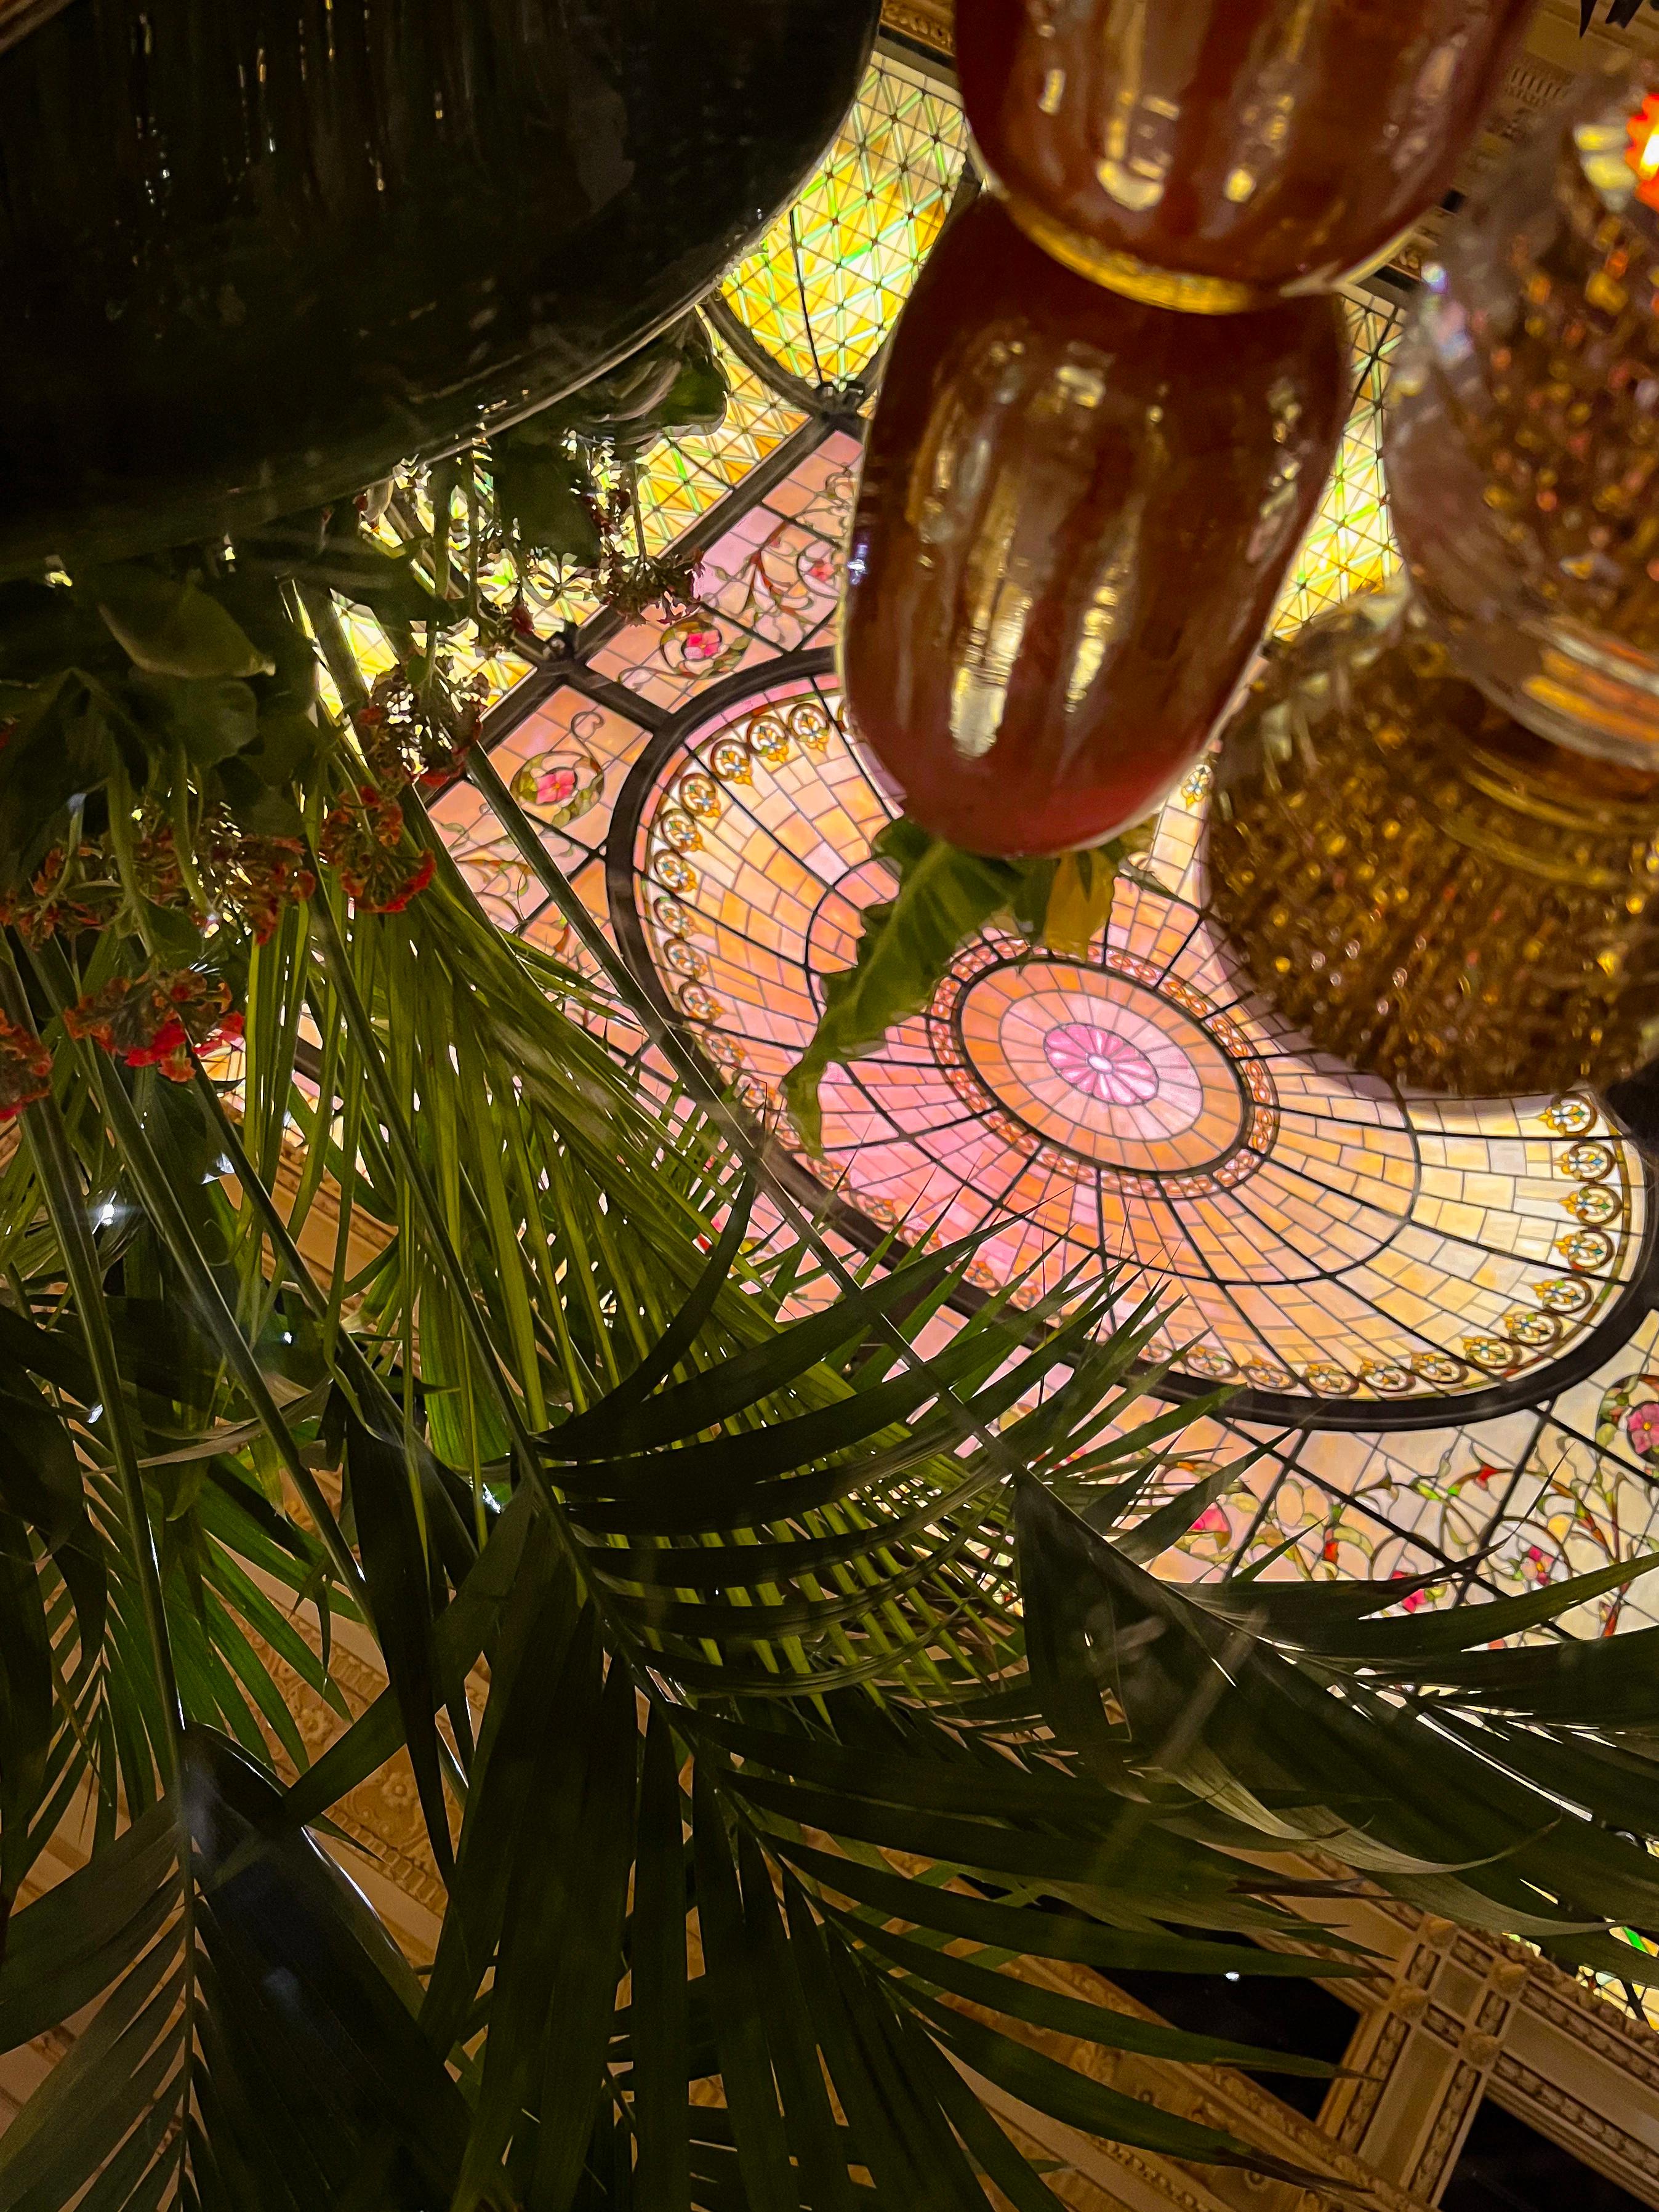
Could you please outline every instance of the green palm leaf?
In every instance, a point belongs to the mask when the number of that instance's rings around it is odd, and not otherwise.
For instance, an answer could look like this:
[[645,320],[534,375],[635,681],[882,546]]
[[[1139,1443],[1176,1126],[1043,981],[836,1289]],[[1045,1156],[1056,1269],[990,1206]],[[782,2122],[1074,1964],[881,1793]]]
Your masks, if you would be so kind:
[[[1040,2046],[1045,2034],[1193,2063],[1270,2065],[1271,2053],[1161,2027],[1056,1984],[1054,1967],[1352,1978],[1370,1960],[1263,1883],[1243,1853],[1316,1848],[1395,1893],[1537,1941],[1562,1960],[1648,1971],[1609,1931],[1659,1923],[1644,1836],[1659,1832],[1650,1754],[1659,1699],[1651,1647],[1513,1644],[1649,1562],[1486,1608],[1378,1620],[1406,1588],[1300,1590],[1248,1580],[1179,1586],[1146,1571],[1240,1469],[1206,1474],[1149,1511],[1186,1425],[1218,1403],[1161,1404],[1157,1310],[1120,1280],[1066,1283],[1026,1312],[993,1298],[924,1357],[972,1244],[852,1269],[768,1177],[751,1140],[624,972],[484,764],[478,774],[603,973],[596,983],[498,935],[409,799],[406,860],[431,852],[428,888],[380,913],[319,861],[315,896],[214,951],[246,980],[247,1034],[234,1113],[202,1072],[184,1089],[64,1034],[64,1012],[136,965],[166,915],[11,947],[4,1011],[52,1048],[52,1085],[0,1177],[0,1400],[13,1439],[0,1474],[0,1893],[9,1902],[73,1809],[89,1809],[87,1866],[13,1918],[0,1978],[0,2027],[15,2042],[91,2008],[76,2051],[0,2142],[0,2206],[403,2206],[745,2208],[1055,2202],[974,2082],[1071,2126],[1184,2159],[1285,2172],[1253,2145],[1122,2097]],[[156,679],[252,685],[263,759],[299,762],[266,787],[317,848],[325,812],[367,769],[368,721],[329,590],[374,604],[404,644],[442,568],[436,548],[379,554],[353,522],[313,557],[273,532],[232,575],[192,583],[278,672]],[[406,1747],[447,1903],[425,1989],[321,1848],[331,1807]],[[387,1686],[313,1765],[279,1680],[285,1666],[345,1715],[328,1659],[338,1618],[373,1635]],[[684,1075],[684,1095],[647,1093],[588,1024],[633,1021]],[[356,719],[330,726],[308,706],[313,637]],[[112,697],[135,640],[136,589],[99,647]],[[200,820],[201,785],[147,769],[182,833]],[[324,1260],[304,1257],[325,1188],[339,1224]],[[161,629],[196,605],[169,567]],[[766,1197],[783,1228],[750,1250],[751,1211]],[[351,1261],[353,1225],[374,1224],[374,1258]],[[137,769],[106,763],[118,811]],[[297,711],[316,745],[283,753]]]

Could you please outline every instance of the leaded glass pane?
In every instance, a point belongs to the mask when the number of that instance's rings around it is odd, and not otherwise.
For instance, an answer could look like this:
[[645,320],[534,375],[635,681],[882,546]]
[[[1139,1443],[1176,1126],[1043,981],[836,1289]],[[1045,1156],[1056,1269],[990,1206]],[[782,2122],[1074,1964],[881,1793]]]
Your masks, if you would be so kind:
[[[804,1190],[833,1196],[828,1232],[843,1251],[896,1230],[910,1242],[985,1228],[974,1288],[1023,1280],[1027,1301],[1072,1267],[1128,1263],[1125,1300],[1158,1285],[1171,1302],[1163,1342],[1190,1389],[1239,1383],[1249,1395],[1183,1431],[1146,1505],[1233,1468],[1168,1565],[1177,1574],[1411,1577],[1401,1601],[1413,1610],[1526,1589],[1650,1546],[1659,1462],[1659,1325],[1646,1287],[1652,1224],[1646,1166],[1590,1097],[1463,1102],[1406,1097],[1308,1051],[1243,988],[1205,915],[1202,827],[1210,779],[1202,764],[1162,810],[1144,884],[1124,885],[1086,960],[1033,962],[995,929],[964,951],[933,1005],[825,1088],[825,1157],[795,1165]],[[653,550],[695,527],[705,549],[694,611],[623,622],[532,578],[539,623],[568,613],[587,623],[574,665],[503,671],[493,753],[560,864],[745,1105],[792,1143],[778,1083],[815,1024],[826,976],[851,962],[862,908],[890,888],[868,844],[890,812],[879,781],[841,726],[832,667],[840,562],[860,453],[847,422],[809,416],[731,358],[734,406],[720,433],[661,447],[649,463],[642,506]],[[827,168],[727,289],[738,314],[783,369],[811,386],[857,378],[874,360],[954,191],[965,142],[948,88],[881,57]],[[1379,410],[1400,311],[1354,294],[1355,404],[1337,467],[1274,622],[1280,634],[1391,572]],[[466,875],[503,925],[568,956],[569,930],[512,854],[493,816],[463,789],[436,811]],[[1640,1582],[1566,1625],[1595,1635],[1659,1620],[1659,1596]],[[371,668],[390,658],[382,639],[353,639]],[[619,1024],[616,1048],[637,1054],[639,1036]]]
[[943,222],[966,158],[967,127],[952,91],[892,56],[878,55],[834,150],[798,202],[726,282],[726,296],[740,319],[782,368],[812,387],[845,386],[867,372]]

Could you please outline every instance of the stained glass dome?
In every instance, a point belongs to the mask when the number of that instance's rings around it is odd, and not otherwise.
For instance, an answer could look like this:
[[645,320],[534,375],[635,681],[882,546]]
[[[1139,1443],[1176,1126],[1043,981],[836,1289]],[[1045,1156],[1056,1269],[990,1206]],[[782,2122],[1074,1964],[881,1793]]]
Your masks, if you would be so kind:
[[[1210,1474],[1222,1478],[1177,1556],[1176,1572],[1431,1577],[1413,1607],[1520,1589],[1651,1547],[1659,1455],[1659,1342],[1653,1208],[1645,1162],[1592,1096],[1465,1101],[1409,1097],[1310,1051],[1244,988],[1204,912],[1202,768],[1164,808],[1141,881],[1119,886],[1109,925],[1081,960],[1032,959],[994,929],[963,951],[930,1006],[872,1055],[826,1081],[823,1158],[805,1157],[779,1106],[779,1080],[813,1028],[826,975],[849,963],[862,908],[890,887],[869,847],[890,809],[842,720],[833,672],[842,544],[860,456],[860,409],[902,301],[959,186],[966,137],[948,84],[903,56],[880,52],[842,139],[793,212],[726,282],[718,317],[734,399],[720,432],[670,442],[652,456],[645,498],[651,537],[702,556],[697,607],[672,620],[542,601],[582,623],[574,658],[493,672],[492,760],[543,830],[548,850],[653,993],[761,1124],[836,1238],[870,1249],[983,1231],[971,1292],[1013,1283],[1028,1301],[1073,1270],[1124,1265],[1124,1297],[1159,1287],[1169,1305],[1153,1401],[1236,1393],[1181,1431],[1151,1503]],[[1400,310],[1363,291],[1350,302],[1356,389],[1343,452],[1275,621],[1284,632],[1392,568],[1378,416]],[[435,811],[465,872],[502,926],[571,956],[570,931],[476,789],[458,786]],[[1647,1620],[1644,1583],[1568,1625],[1592,1634]]]
[[[823,1156],[799,1164],[833,1188],[849,1225],[921,1243],[988,1230],[975,1277],[1034,1300],[1082,1263],[1093,1273],[1126,1257],[1177,1295],[1160,1346],[1188,1376],[1243,1382],[1264,1398],[1380,1399],[1468,1394],[1550,1367],[1616,1313],[1644,1249],[1644,1191],[1637,1159],[1589,1098],[1463,1103],[1413,1101],[1311,1054],[1247,993],[1204,914],[1196,844],[1204,799],[1199,777],[1166,808],[1143,880],[1119,890],[1109,927],[1086,963],[1039,957],[994,928],[963,951],[928,1007],[872,1055],[826,1079]],[[778,670],[646,751],[623,794],[622,830],[636,843],[636,882],[623,942],[648,958],[666,1003],[698,1024],[708,1054],[791,1143],[778,1084],[816,1027],[826,976],[852,964],[862,908],[893,887],[867,848],[890,811],[839,721],[831,680],[816,665],[791,676]]]

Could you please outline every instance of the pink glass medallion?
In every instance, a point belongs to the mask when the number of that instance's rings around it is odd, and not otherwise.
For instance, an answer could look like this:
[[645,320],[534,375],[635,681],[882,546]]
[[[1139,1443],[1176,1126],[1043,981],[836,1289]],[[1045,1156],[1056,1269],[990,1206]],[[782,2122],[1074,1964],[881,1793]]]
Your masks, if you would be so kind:
[[1233,1048],[1231,1025],[1216,1024],[1129,975],[1030,956],[963,973],[957,1018],[967,1069],[996,1105],[1015,1115],[1027,1128],[1114,1173],[1169,1179],[1207,1173],[1231,1158],[1230,1175],[1254,1173],[1264,1154],[1247,1143],[1251,1121]]
[[1133,1043],[1108,1030],[1080,1023],[1068,1023],[1050,1029],[1043,1041],[1043,1051],[1050,1067],[1073,1088],[1104,1104],[1127,1107],[1143,1103],[1156,1097],[1159,1087],[1158,1073],[1144,1052]]
[[[1501,1347],[1508,1376],[1525,1359],[1553,1359],[1603,1312],[1611,1267],[1584,1271],[1603,1246],[1557,1253],[1556,1236],[1620,1235],[1638,1251],[1639,1184],[1606,1231],[1559,1205],[1586,1189],[1625,1188],[1616,1144],[1588,1101],[1553,1101],[1544,1113],[1482,1105],[1477,1128],[1318,1059],[1248,996],[1196,900],[1204,791],[1198,784],[1164,810],[1154,855],[1159,881],[1119,881],[1104,940],[1085,961],[1045,954],[995,926],[961,949],[930,1000],[873,1051],[829,1071],[823,1086],[824,1153],[803,1165],[852,1212],[909,1243],[985,1232],[975,1288],[1054,1289],[1071,1268],[1129,1263],[1164,1286],[1170,1316],[1158,1352],[1181,1350],[1186,1372],[1310,1397],[1402,1397],[1486,1387],[1493,1376],[1464,1343]],[[635,859],[640,951],[672,1003],[697,1021],[702,1047],[790,1152],[799,1140],[780,1111],[781,1079],[813,1034],[828,979],[854,967],[866,909],[893,896],[893,872],[871,849],[895,810],[837,718],[838,696],[829,677],[793,672],[689,721],[622,832]],[[1494,1281],[1472,1301],[1464,1256],[1470,1233],[1442,1200],[1493,1206],[1481,1244],[1503,1258]],[[1511,1156],[1521,1136],[1550,1194],[1522,1217]],[[1631,1431],[1618,1430],[1627,1464],[1659,1467],[1659,1420]],[[685,1007],[687,988],[719,1001],[719,1016]],[[817,737],[790,718],[811,711]]]

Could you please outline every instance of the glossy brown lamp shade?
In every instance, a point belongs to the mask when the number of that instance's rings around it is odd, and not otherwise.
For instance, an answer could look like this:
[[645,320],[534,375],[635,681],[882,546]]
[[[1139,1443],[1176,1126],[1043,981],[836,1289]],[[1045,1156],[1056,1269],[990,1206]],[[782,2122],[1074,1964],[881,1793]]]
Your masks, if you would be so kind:
[[1073,275],[1040,252],[988,198],[946,233],[906,309],[867,447],[851,544],[842,653],[846,697],[854,727],[896,784],[910,817],[956,845],[988,854],[1043,855],[1092,845],[1144,817],[1192,765],[1245,670],[1330,467],[1346,408],[1346,343],[1337,304],[1313,299],[1221,322],[1133,304]]
[[986,163],[1019,222],[1044,248],[1094,280],[1144,301],[1203,313],[1231,313],[1330,284],[1378,259],[1444,192],[1520,41],[1533,0],[957,0],[956,52],[967,112]]

